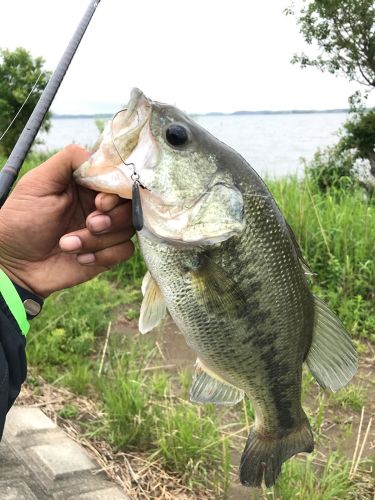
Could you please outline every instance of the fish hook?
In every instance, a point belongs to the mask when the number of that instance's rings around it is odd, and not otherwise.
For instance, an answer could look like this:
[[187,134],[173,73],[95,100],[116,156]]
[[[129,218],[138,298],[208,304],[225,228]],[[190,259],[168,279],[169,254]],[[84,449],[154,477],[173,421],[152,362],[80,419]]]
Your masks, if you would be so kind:
[[126,163],[116,145],[112,126],[114,120],[119,113],[126,110],[125,108],[118,111],[113,117],[111,121],[110,128],[111,136],[113,145],[119,157],[124,165],[133,167],[133,173],[131,174],[132,186],[132,222],[134,227],[136,231],[141,231],[144,225],[143,218],[143,212],[139,188],[141,184],[140,185],[139,179],[139,175],[136,171],[135,163]]

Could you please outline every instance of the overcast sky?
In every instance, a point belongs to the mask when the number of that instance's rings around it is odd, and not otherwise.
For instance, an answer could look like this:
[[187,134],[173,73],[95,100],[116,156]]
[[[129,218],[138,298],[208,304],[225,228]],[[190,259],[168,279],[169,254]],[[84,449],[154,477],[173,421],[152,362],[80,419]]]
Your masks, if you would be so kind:
[[[282,12],[290,0],[101,0],[95,14],[52,106],[53,111],[60,114],[114,112],[127,101],[132,87],[139,87],[152,99],[173,104],[188,112],[204,113],[211,111],[311,109],[347,108],[347,97],[359,87],[344,80],[312,69],[302,69],[289,63],[293,53],[310,49],[304,44],[293,17],[286,17]],[[0,0],[0,47],[12,49],[18,46],[26,47],[34,56],[44,56],[47,69],[54,69],[90,1],[86,0]]]

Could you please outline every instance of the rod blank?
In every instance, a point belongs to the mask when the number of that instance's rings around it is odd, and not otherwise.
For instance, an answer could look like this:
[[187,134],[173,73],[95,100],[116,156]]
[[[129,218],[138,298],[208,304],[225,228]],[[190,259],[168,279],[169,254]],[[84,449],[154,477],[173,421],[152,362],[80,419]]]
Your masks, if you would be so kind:
[[101,0],[93,0],[88,7],[64,53],[49,81],[45,88],[26,125],[18,139],[8,159],[0,173],[0,207],[3,205],[18,175],[27,154],[42,124],[44,118],[49,109],[79,45],[95,11]]

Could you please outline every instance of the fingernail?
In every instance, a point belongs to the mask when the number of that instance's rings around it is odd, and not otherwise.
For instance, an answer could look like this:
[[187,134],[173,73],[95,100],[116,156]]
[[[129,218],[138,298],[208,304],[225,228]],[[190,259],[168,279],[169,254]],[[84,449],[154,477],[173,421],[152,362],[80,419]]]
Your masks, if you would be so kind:
[[79,250],[81,247],[82,249],[82,243],[79,237],[77,236],[65,236],[67,237],[62,237],[60,240],[60,247],[63,251],[67,251],[67,252]]
[[111,220],[109,216],[105,215],[97,215],[90,219],[89,224],[89,229],[95,232],[100,232],[105,230],[109,228],[111,224]]
[[88,253],[86,254],[81,254],[77,256],[77,259],[80,264],[91,264],[95,262],[95,255],[92,253]]

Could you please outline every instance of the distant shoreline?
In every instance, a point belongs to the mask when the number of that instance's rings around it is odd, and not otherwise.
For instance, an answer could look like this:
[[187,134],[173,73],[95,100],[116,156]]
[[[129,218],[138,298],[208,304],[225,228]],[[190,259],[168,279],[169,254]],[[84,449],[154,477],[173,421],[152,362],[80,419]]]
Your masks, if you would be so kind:
[[[302,114],[322,114],[343,113],[347,113],[351,110],[347,109],[330,109],[326,110],[288,110],[274,111],[270,110],[252,111],[237,111],[230,113],[219,112],[199,113],[190,113],[189,115],[193,117],[202,116],[226,116],[261,115],[279,115]],[[52,113],[52,119],[81,119],[83,118],[88,119],[109,119],[114,115],[112,114],[56,114]]]

